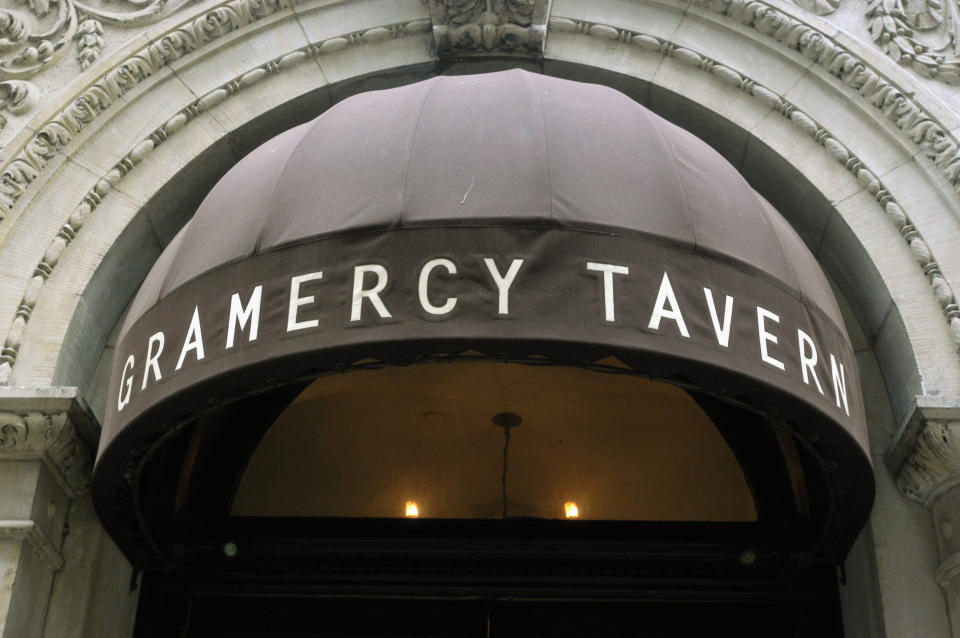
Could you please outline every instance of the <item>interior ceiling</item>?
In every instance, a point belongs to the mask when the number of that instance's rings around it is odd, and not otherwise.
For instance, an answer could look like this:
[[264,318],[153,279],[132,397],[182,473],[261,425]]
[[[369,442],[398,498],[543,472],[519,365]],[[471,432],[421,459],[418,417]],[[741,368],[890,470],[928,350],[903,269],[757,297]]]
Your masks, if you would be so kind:
[[449,362],[367,370],[320,378],[307,387],[276,420],[251,458],[233,501],[234,516],[311,516],[400,517],[408,500],[417,501],[421,518],[502,518],[505,431],[491,420],[503,412],[519,415],[523,423],[510,429],[506,481],[507,517],[563,518],[565,501],[577,502],[581,518],[597,520],[702,521],[756,521],[753,496],[739,464],[717,428],[690,395],[676,386],[631,376],[560,367],[488,362]]

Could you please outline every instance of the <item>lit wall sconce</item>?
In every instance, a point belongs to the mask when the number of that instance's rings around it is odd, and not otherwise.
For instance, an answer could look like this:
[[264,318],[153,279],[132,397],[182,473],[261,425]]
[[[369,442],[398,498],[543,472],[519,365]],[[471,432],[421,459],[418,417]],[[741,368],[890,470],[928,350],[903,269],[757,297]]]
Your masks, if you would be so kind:
[[412,500],[407,500],[405,506],[405,517],[410,518],[417,518],[419,515],[419,510],[417,502]]
[[579,516],[579,511],[578,507],[576,503],[571,501],[572,502],[564,502],[564,514],[567,519],[578,518]]

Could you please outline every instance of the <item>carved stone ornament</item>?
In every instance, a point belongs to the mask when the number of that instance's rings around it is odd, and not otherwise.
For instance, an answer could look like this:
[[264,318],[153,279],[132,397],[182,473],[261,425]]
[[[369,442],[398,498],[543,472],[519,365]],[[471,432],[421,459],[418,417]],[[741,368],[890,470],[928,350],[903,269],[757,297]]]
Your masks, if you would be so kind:
[[26,78],[36,73],[63,53],[73,39],[79,38],[81,42],[78,57],[90,61],[97,56],[90,49],[99,50],[102,46],[102,39],[98,44],[95,36],[102,33],[103,23],[127,27],[142,26],[166,16],[192,0],[114,0],[110,3],[99,0],[20,0],[18,9],[0,8],[0,41],[4,54],[0,61],[0,79]]
[[901,468],[897,478],[898,487],[907,497],[927,505],[941,492],[960,482],[960,421],[928,422],[918,436],[914,450]]
[[542,55],[546,36],[546,24],[549,11],[550,0],[429,0],[429,5],[438,55],[443,56],[456,54],[487,53],[494,51],[508,54],[527,55],[537,57]]
[[7,459],[22,460],[43,459],[64,486],[69,488],[68,493],[75,495],[87,489],[92,468],[92,456],[84,443],[76,435],[65,411],[52,413],[36,412],[17,413],[13,412],[0,412],[0,460]]
[[840,0],[794,0],[794,3],[804,9],[818,15],[827,15],[834,12],[840,6]]
[[[449,34],[486,16],[487,34],[509,24],[533,33],[545,32],[550,0],[427,0],[432,18],[379,26],[332,36],[292,51],[242,73],[176,112],[165,124],[131,146],[112,169],[94,183],[55,234],[26,285],[20,303],[0,346],[0,387],[14,383],[13,372],[25,330],[47,280],[68,245],[108,193],[154,149],[202,113],[254,85],[293,66],[346,48],[432,32],[442,55],[493,54],[542,52],[543,37],[518,49],[497,48],[487,53],[483,38],[469,42],[473,48],[454,48]],[[290,5],[292,0],[225,0],[167,31],[98,76],[63,107],[37,126],[24,144],[10,150],[0,172],[0,221],[7,216],[30,186],[57,165],[51,160],[97,118],[106,119],[123,96],[169,63],[196,52],[225,35],[277,13]],[[880,74],[837,39],[784,12],[753,0],[693,0],[693,6],[708,10],[773,39],[805,57],[858,93],[861,99],[900,131],[907,143],[932,162],[953,189],[960,194],[960,140],[905,89]],[[812,137],[866,187],[907,242],[942,309],[956,346],[960,349],[960,305],[928,245],[878,177],[835,136],[778,95],[742,74],[686,48],[645,34],[598,23],[585,23],[557,16],[551,20],[551,28],[625,42],[673,56],[732,84],[779,112]],[[0,111],[22,108],[30,99],[30,83],[14,80],[0,83]],[[99,47],[96,25],[82,30],[78,25],[77,52]],[[3,76],[4,38],[0,36],[0,80]],[[182,4],[165,4],[163,16]],[[155,2],[145,0],[141,6],[160,6]],[[159,12],[139,19],[157,19]],[[503,44],[494,37],[492,46]]]
[[[897,63],[911,68],[923,77],[939,80],[949,84],[960,84],[960,0],[867,0],[865,13],[869,34],[875,44]],[[795,4],[817,15],[827,15],[833,13],[840,5],[840,0],[792,0]]]
[[50,393],[41,393],[36,397],[25,396],[22,391],[12,388],[0,394],[0,462],[7,460],[42,460],[66,492],[73,497],[88,489],[93,459],[92,448],[90,439],[95,436],[95,419],[83,403],[75,397],[75,389],[70,388],[68,393],[53,397]]
[[910,67],[924,77],[938,79],[950,84],[960,84],[960,0],[869,0],[866,12],[870,34],[874,42],[890,57],[902,65]]
[[36,102],[36,87],[25,81],[59,60],[65,52],[72,49],[71,42],[76,41],[75,57],[81,71],[86,69],[99,57],[104,45],[104,24],[122,28],[137,28],[164,18],[193,0],[12,0],[0,8],[0,131],[7,123],[3,109],[15,114],[23,114],[30,110]]
[[939,495],[960,483],[960,403],[945,401],[941,398],[918,397],[916,407],[906,420],[886,456],[886,462],[895,475],[898,486],[903,495],[930,507]]
[[960,554],[953,554],[940,563],[934,575],[935,579],[941,587],[947,588],[960,574]]

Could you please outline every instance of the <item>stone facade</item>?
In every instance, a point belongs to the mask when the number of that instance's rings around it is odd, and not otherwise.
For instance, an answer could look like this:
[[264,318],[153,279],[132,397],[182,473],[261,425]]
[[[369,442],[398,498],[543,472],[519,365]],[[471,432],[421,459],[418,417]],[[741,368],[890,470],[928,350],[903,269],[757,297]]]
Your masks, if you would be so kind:
[[873,515],[847,562],[848,579],[842,593],[848,637],[960,637],[960,305],[954,291],[960,276],[960,37],[957,0],[855,3],[848,0],[596,0],[203,0],[197,1],[1,0],[0,5],[0,423],[0,471],[6,478],[0,523],[0,630],[5,638],[130,637],[137,599],[136,576],[96,522],[87,488],[116,327],[145,273],[215,180],[255,145],[356,92],[405,83],[437,73],[465,73],[516,67],[613,86],[704,139],[726,156],[795,226],[832,279],[859,357],[878,489]]

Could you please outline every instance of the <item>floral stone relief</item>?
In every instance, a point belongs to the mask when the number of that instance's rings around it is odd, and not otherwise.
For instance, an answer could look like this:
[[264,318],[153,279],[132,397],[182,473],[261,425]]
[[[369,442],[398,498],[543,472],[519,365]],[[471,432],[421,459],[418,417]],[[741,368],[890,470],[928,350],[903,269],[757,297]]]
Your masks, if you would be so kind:
[[59,72],[46,83],[52,93],[89,67],[104,53],[107,29],[115,32],[111,40],[115,46],[142,33],[142,27],[167,17],[185,5],[198,3],[192,0],[0,0],[0,142],[8,138],[11,121],[27,115],[38,100],[43,89],[37,79],[45,70],[56,66]]
[[873,40],[887,55],[900,64],[910,67],[924,77],[937,79],[950,84],[960,84],[960,0],[869,0],[866,12],[869,32]]
[[[49,98],[110,51],[142,33],[143,28],[178,12],[202,11],[202,5],[211,5],[214,0],[0,0],[0,149],[26,121],[33,107],[43,98]],[[960,0],[867,0],[863,34],[893,59],[925,77],[949,84],[960,84]],[[457,55],[486,54],[494,51],[508,55],[537,55],[542,53],[550,0],[422,0],[431,13],[439,53]],[[793,0],[797,5],[819,16],[834,14],[844,0]],[[750,0],[736,0],[742,4],[763,4]]]
[[[896,62],[911,69],[923,77],[953,85],[960,85],[960,0],[866,0],[865,13],[867,33],[875,45]],[[828,16],[841,7],[841,0],[792,0],[797,5],[819,16]]]

